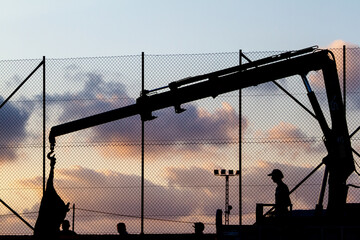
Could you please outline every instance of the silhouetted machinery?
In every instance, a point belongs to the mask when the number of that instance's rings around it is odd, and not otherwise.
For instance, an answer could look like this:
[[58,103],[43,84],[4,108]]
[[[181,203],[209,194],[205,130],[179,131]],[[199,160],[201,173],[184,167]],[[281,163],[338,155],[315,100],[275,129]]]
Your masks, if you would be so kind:
[[[346,119],[334,54],[328,50],[319,50],[315,46],[301,50],[287,52],[248,63],[203,75],[188,78],[172,82],[167,86],[151,90],[143,91],[135,104],[52,127],[49,138],[52,152],[55,148],[55,137],[139,114],[144,121],[151,120],[155,118],[152,114],[153,111],[169,107],[174,107],[177,114],[186,110],[181,107],[182,104],[209,97],[214,98],[218,95],[272,81],[278,85],[275,80],[297,75],[301,76],[314,112],[313,117],[317,120],[324,135],[324,141],[328,154],[321,162],[326,165],[324,180],[328,180],[328,205],[326,211],[326,217],[315,219],[320,222],[326,219],[326,224],[341,224],[349,223],[349,218],[346,217],[348,204],[346,204],[347,194],[346,180],[355,169],[352,152],[356,152],[352,149]],[[307,78],[308,72],[322,70],[327,96],[331,120],[331,129],[327,123],[314,93],[311,88]],[[317,216],[322,216],[324,213],[321,200],[316,208]],[[324,183],[319,197],[323,199],[325,188]]]

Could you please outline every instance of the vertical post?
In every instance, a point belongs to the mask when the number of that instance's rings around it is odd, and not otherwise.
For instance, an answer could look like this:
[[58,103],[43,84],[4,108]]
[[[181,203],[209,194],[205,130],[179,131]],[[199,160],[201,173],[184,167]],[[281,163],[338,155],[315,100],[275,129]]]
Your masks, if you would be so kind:
[[[142,160],[141,167],[141,233],[139,234],[143,235],[144,233],[144,121],[142,118],[141,123],[142,123],[141,126],[141,148],[142,146],[141,153],[141,162]],[[142,52],[142,95],[144,92],[144,52]]]
[[346,47],[347,46],[343,45],[343,96],[344,106],[345,118],[346,116]]
[[[239,169],[239,207],[239,225],[242,225],[242,91],[243,90],[239,89]],[[239,64],[241,67],[242,63],[242,50],[240,50],[239,53]]]
[[73,208],[72,223],[72,231],[75,231],[75,227],[74,229],[75,223],[75,203],[73,204]]
[[45,61],[45,56],[43,56],[42,64],[43,66],[43,196],[45,192],[45,176],[46,164],[45,166],[46,158],[46,84]]
[[229,215],[230,211],[229,206],[229,175],[226,175],[225,178],[225,225],[229,225]]

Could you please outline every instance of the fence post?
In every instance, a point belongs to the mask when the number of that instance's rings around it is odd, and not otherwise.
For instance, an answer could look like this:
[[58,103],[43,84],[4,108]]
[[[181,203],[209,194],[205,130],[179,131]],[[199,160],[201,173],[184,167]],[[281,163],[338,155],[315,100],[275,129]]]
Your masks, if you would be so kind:
[[[139,234],[143,235],[144,233],[144,120],[145,119],[141,118],[141,161],[142,161],[141,166],[141,233]],[[142,52],[142,90],[141,94],[144,94],[144,52]]]
[[73,208],[72,223],[72,231],[75,231],[75,227],[74,229],[75,223],[75,203],[73,204]]
[[45,64],[45,56],[43,56],[42,67],[43,65],[43,196],[45,192],[45,173],[46,167],[45,163],[46,159],[46,76],[45,69],[46,71]]
[[[239,92],[239,168],[238,168],[240,173],[239,176],[239,225],[242,225],[242,91],[240,87]],[[241,67],[242,63],[242,50],[240,50],[239,53],[239,64]]]
[[345,117],[346,117],[346,47],[347,46],[343,45],[343,96]]

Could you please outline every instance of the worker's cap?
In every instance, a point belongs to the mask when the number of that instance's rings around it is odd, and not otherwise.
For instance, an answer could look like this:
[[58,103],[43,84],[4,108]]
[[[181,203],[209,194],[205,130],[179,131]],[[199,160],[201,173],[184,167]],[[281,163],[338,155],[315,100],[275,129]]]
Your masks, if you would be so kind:
[[274,169],[269,175],[268,173],[268,176],[272,176],[282,178],[284,177],[282,172],[278,169]]

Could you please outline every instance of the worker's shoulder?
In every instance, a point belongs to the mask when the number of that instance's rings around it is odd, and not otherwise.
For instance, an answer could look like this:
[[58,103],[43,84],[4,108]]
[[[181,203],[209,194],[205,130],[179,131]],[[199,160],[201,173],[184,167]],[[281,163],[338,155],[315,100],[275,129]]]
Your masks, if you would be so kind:
[[289,191],[289,189],[287,185],[288,184],[286,184],[283,182],[281,182],[278,186],[277,188],[282,191]]

